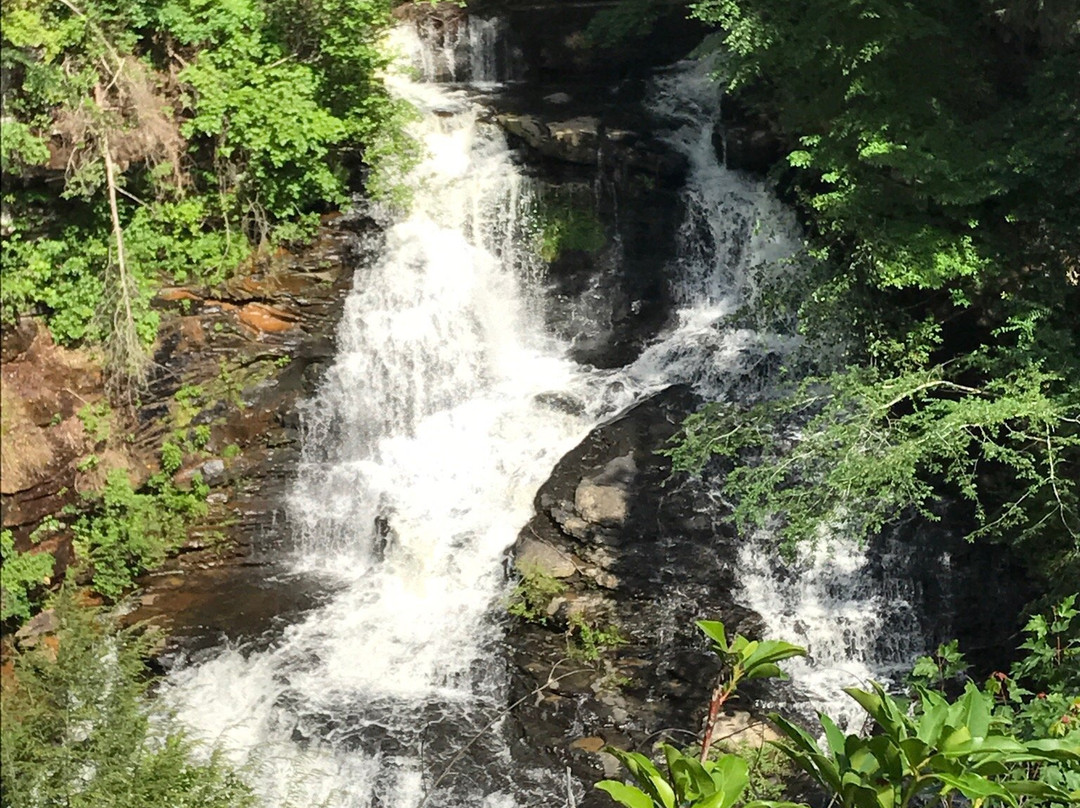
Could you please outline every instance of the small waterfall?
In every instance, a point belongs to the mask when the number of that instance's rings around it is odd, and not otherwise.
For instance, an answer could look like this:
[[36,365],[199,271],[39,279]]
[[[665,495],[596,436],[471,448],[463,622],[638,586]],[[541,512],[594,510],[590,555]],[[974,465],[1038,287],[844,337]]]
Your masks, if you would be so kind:
[[738,558],[744,603],[764,617],[771,636],[805,646],[809,656],[787,662],[783,667],[791,674],[793,687],[779,693],[774,706],[812,719],[814,710],[825,712],[844,730],[862,731],[866,714],[841,691],[846,687],[869,689],[871,679],[887,686],[900,684],[899,678],[924,649],[921,638],[924,634],[917,609],[921,593],[915,580],[895,572],[910,569],[916,552],[900,533],[902,528],[894,528],[880,539],[882,556],[875,559],[864,545],[838,537],[823,539],[814,547],[801,549],[796,560],[788,564],[777,558],[774,538],[760,533],[741,547]]
[[[877,559],[858,541],[834,534],[811,548],[802,548],[796,561],[787,564],[778,556],[776,539],[764,531],[743,542],[737,559],[743,602],[763,617],[769,636],[806,646],[809,657],[785,663],[795,685],[776,706],[812,716],[814,709],[829,713],[842,726],[861,729],[859,708],[841,690],[846,686],[868,687],[871,679],[892,685],[924,648],[925,630],[917,610],[921,594],[915,582],[899,571],[913,569],[915,551],[898,526],[877,540]],[[710,64],[704,63],[662,78],[654,109],[668,119],[682,122],[669,139],[691,161],[686,191],[687,215],[680,233],[677,300],[693,301],[692,316],[708,318],[734,304],[755,305],[758,274],[747,270],[797,271],[790,214],[774,198],[738,189],[741,181],[749,188],[758,187],[725,168],[717,158],[712,140],[719,109],[719,99]],[[793,337],[746,331],[722,332],[725,350],[735,353],[744,371],[755,361],[769,367],[768,357],[783,359],[798,342]],[[705,339],[673,361],[699,366],[689,373],[705,397],[716,401],[730,398],[732,361],[708,362],[711,346]],[[770,373],[760,375],[757,386],[741,384],[739,394],[767,392]],[[702,301],[715,301],[715,309],[702,309]],[[668,342],[656,347],[669,352]],[[673,362],[670,354],[660,361]]]
[[456,16],[429,15],[420,22],[419,37],[410,42],[399,42],[426,82],[467,83],[474,86],[487,87],[514,78],[513,57],[503,49],[503,22],[499,17],[484,18],[461,14]]
[[[321,577],[329,598],[261,651],[225,647],[210,660],[173,673],[167,695],[194,734],[220,743],[236,760],[246,763],[268,805],[316,808],[497,808],[570,802],[563,772],[523,771],[512,762],[500,718],[508,692],[506,664],[500,654],[497,616],[504,608],[503,554],[532,512],[532,498],[558,459],[599,423],[674,383],[691,384],[714,400],[739,395],[766,377],[760,369],[792,348],[792,337],[730,326],[726,318],[755,297],[754,279],[761,271],[783,271],[800,246],[794,219],[760,183],[722,168],[711,147],[711,132],[719,98],[704,68],[682,66],[656,81],[652,108],[672,122],[670,142],[691,164],[673,291],[677,306],[671,327],[628,366],[610,371],[579,365],[568,358],[569,345],[546,330],[544,268],[536,256],[532,187],[514,161],[503,136],[457,81],[490,79],[497,61],[489,53],[497,24],[460,22],[425,40],[402,28],[400,50],[413,56],[427,83],[394,77],[391,88],[423,113],[416,130],[429,156],[410,178],[416,201],[410,214],[389,224],[384,252],[372,265],[358,268],[338,335],[339,352],[320,392],[304,409],[305,453],[288,508],[298,547],[291,574]],[[782,635],[778,614],[805,609],[808,598],[771,601],[764,594],[781,585],[768,572],[757,581],[746,563],[748,598]],[[562,398],[581,402],[580,412],[569,413],[549,402]],[[469,41],[482,44],[482,55],[458,58]]]

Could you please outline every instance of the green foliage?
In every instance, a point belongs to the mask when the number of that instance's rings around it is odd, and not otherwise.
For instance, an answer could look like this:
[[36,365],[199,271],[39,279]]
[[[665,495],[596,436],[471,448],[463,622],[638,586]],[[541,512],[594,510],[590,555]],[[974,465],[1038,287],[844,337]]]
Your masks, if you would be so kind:
[[953,640],[948,643],[940,644],[933,655],[918,657],[909,677],[909,682],[913,685],[944,690],[948,683],[960,679],[969,668],[963,654],[959,649],[958,640]]
[[210,440],[212,431],[208,424],[201,424],[194,427],[191,431],[190,443],[194,449],[201,450],[206,447]]
[[628,45],[647,36],[665,11],[664,6],[656,0],[622,0],[617,5],[597,11],[585,29],[585,34],[590,43],[601,48],[613,48]]
[[551,619],[546,610],[553,599],[565,592],[565,586],[559,581],[539,568],[527,566],[523,569],[519,567],[520,579],[511,594],[508,609],[509,613],[530,623],[541,625],[547,625]]
[[712,642],[712,649],[724,663],[727,677],[723,687],[729,693],[733,693],[742,681],[763,678],[782,678],[785,676],[776,663],[798,656],[805,656],[805,649],[783,641],[771,640],[753,641],[737,633],[729,642],[724,624],[719,621],[702,620],[697,622],[697,626]]
[[[76,552],[93,569],[93,587],[103,595],[114,600],[133,584],[135,577],[142,572],[160,565],[169,551],[178,548],[186,538],[186,528],[192,519],[205,515],[208,488],[196,474],[190,492],[177,489],[164,473],[151,478],[144,491],[134,492],[125,469],[109,471],[104,489],[91,499],[93,510],[79,518],[74,525]],[[163,448],[163,465],[167,459]]]
[[[370,189],[393,196],[397,173],[415,157],[416,147],[403,132],[408,108],[390,98],[380,79],[389,59],[382,40],[391,23],[391,0],[246,0],[222,4],[195,0],[143,0],[121,5],[105,0],[72,4],[59,0],[14,0],[3,9],[4,119],[2,149],[4,177],[26,174],[49,159],[46,137],[64,142],[54,156],[66,161],[63,183],[52,186],[3,184],[15,231],[5,240],[2,257],[4,318],[30,312],[42,313],[59,342],[104,341],[120,328],[120,310],[145,346],[153,342],[158,321],[148,302],[161,282],[218,284],[260,244],[298,242],[311,231],[319,210],[344,202],[347,178],[363,159],[368,164]],[[107,156],[117,165],[118,207],[129,283],[120,288],[114,278],[119,244],[104,195]],[[131,286],[131,312],[116,290]]]
[[795,776],[795,769],[789,758],[773,745],[743,741],[735,744],[719,744],[724,753],[732,754],[745,760],[748,765],[749,784],[744,795],[748,800],[779,800],[787,794],[788,784]]
[[[734,518],[744,531],[780,522],[779,531],[789,549],[800,540],[814,539],[823,525],[865,537],[907,508],[914,508],[927,519],[937,520],[934,505],[943,490],[970,501],[978,525],[970,537],[1009,535],[1012,539],[1057,547],[1052,556],[1060,562],[1080,535],[1077,478],[1063,475],[1062,467],[1080,446],[1075,415],[1079,400],[1070,392],[1055,396],[1063,380],[1033,367],[996,378],[977,388],[953,382],[955,368],[936,367],[888,378],[874,368],[853,368],[828,378],[809,378],[785,398],[759,404],[742,413],[735,407],[710,406],[688,419],[669,453],[677,470],[701,471],[710,456],[740,459],[724,485],[737,499]],[[1008,499],[986,491],[988,467],[1011,479]],[[774,428],[777,423],[799,424],[802,438],[795,442]]]
[[1024,631],[1027,637],[1020,647],[1028,654],[1013,667],[1013,677],[1019,680],[1035,680],[1048,687],[1068,688],[1080,691],[1080,618],[1080,612],[1076,607],[1077,594],[1071,594],[1055,606],[1049,616],[1038,614],[1032,616],[1025,626]]
[[585,662],[597,662],[605,651],[612,650],[626,644],[627,640],[622,635],[617,625],[611,623],[601,624],[588,620],[580,614],[575,614],[570,618],[567,633],[569,658]]
[[49,155],[47,144],[43,138],[33,132],[29,126],[19,121],[9,121],[0,130],[0,168],[4,173],[21,174],[27,166],[40,166],[48,161]]
[[5,678],[0,705],[2,716],[2,768],[0,774],[4,805],[25,808],[157,808],[166,804],[178,808],[250,808],[256,804],[251,790],[215,751],[204,759],[194,745],[147,696],[149,682],[142,660],[153,638],[132,629],[120,630],[102,614],[77,603],[73,592],[65,586],[53,606],[58,624],[55,644],[41,643],[31,650],[14,652],[12,676]]
[[220,208],[220,197],[192,196],[179,200],[159,200],[135,209],[125,231],[125,242],[130,259],[138,266],[158,277],[181,284],[194,283],[211,286],[220,283],[231,274],[233,269],[249,256],[251,247],[247,240],[229,231],[226,220],[228,214]]
[[[1055,605],[1048,615],[1034,614],[1024,628],[1025,638],[1020,647],[1025,654],[1012,664],[1008,676],[998,673],[987,681],[985,689],[997,699],[1000,710],[1024,738],[1055,737],[1070,737],[1080,745],[1080,621],[1075,607],[1077,596],[1073,593]],[[1080,769],[1070,772],[1058,771],[1059,780],[1073,790],[1080,790]]]
[[538,207],[539,230],[537,236],[537,251],[544,261],[553,262],[566,251],[581,251],[595,254],[607,244],[605,228],[595,213],[594,206],[589,202],[576,199],[573,195],[560,195],[553,199],[542,201]]
[[170,441],[166,441],[162,446],[160,452],[162,469],[168,474],[174,474],[182,465],[184,454],[180,446]]
[[5,622],[12,618],[20,620],[28,619],[32,612],[32,594],[45,583],[53,573],[55,560],[50,553],[21,553],[14,549],[14,540],[11,530],[5,529],[0,532],[0,621]]
[[815,378],[745,412],[714,406],[691,419],[673,455],[679,469],[699,470],[714,452],[735,463],[727,491],[738,500],[738,520],[746,529],[779,522],[785,546],[838,528],[864,535],[911,507],[931,519],[941,494],[967,501],[974,527],[972,534],[1017,542],[1049,585],[1080,574],[1078,503],[1080,412],[1080,287],[1075,256],[1080,255],[1080,167],[1072,143],[1080,130],[1080,38],[1076,1],[1033,4],[925,0],[846,4],[812,0],[794,7],[783,0],[702,0],[693,6],[695,17],[718,26],[720,73],[742,103],[765,117],[787,141],[789,154],[776,173],[795,192],[807,216],[813,266],[780,295],[810,344],[831,343],[831,351],[815,351]]
[[715,722],[720,708],[743,680],[783,676],[776,663],[805,653],[804,649],[779,640],[751,641],[738,634],[729,641],[724,624],[719,621],[698,621],[697,626],[712,642],[712,649],[725,664],[724,675],[713,694],[699,759],[667,744],[661,744],[667,769],[664,773],[646,755],[609,748],[635,779],[637,787],[611,780],[600,781],[597,787],[628,808],[731,808],[737,804],[745,808],[796,808],[793,803],[764,801],[746,798],[745,793],[751,781],[750,769],[745,759],[735,754],[722,754],[713,758],[709,754]]
[[735,755],[722,755],[715,759],[700,761],[667,744],[661,744],[667,771],[661,771],[646,755],[608,748],[624,765],[638,783],[637,787],[612,780],[601,780],[596,787],[606,792],[615,800],[628,808],[732,808],[738,804],[746,808],[796,808],[794,803],[756,800],[744,801],[744,794],[750,782],[748,766],[745,760]]
[[1017,806],[1023,801],[1075,802],[1080,796],[1032,777],[1041,765],[1063,763],[1071,767],[1080,764],[1080,746],[1061,739],[1022,741],[1009,732],[1009,725],[993,714],[994,698],[969,683],[962,697],[952,703],[934,691],[920,689],[912,712],[876,684],[871,692],[852,688],[845,690],[873,719],[880,733],[867,738],[852,734],[845,736],[827,716],[820,715],[828,746],[824,751],[809,733],[778,715],[772,717],[788,739],[777,746],[824,788],[833,793],[844,808],[904,808],[957,792],[978,806],[984,803]]
[[95,444],[105,441],[110,437],[112,426],[112,410],[106,398],[97,402],[85,405],[78,410],[76,414],[87,434]]
[[[960,796],[976,807],[1075,804],[1080,801],[1080,731],[1071,719],[1080,717],[1080,697],[1075,696],[1055,726],[1039,725],[1025,719],[1026,710],[1060,707],[1042,692],[1034,698],[1014,680],[1001,673],[982,690],[969,681],[960,697],[952,701],[929,687],[915,685],[915,698],[909,703],[890,695],[874,682],[870,690],[851,688],[845,690],[876,724],[876,731],[869,735],[844,734],[827,715],[819,715],[825,742],[824,748],[808,731],[778,715],[770,716],[785,738],[772,745],[821,786],[834,803],[845,808],[907,808],[936,800],[945,805]],[[751,800],[744,796],[751,779],[745,757],[731,754],[708,760],[708,730],[700,761],[669,745],[662,745],[666,772],[643,754],[611,750],[635,779],[636,787],[607,779],[596,786],[628,808],[686,808],[795,805]],[[1076,685],[1077,666],[1071,664],[1071,652],[1079,649],[1073,624],[1075,598],[1068,598],[1054,609],[1051,618],[1033,618],[1027,627],[1026,658],[1014,665],[1014,677],[1030,671],[1058,684],[1055,694]],[[737,663],[752,671],[754,654],[768,656],[767,647],[788,655],[802,650],[769,641],[755,645],[737,637],[729,643],[721,623],[703,621],[698,625],[714,642],[714,648],[733,670]],[[953,670],[963,660],[953,643],[939,653]],[[758,667],[762,676],[773,673],[768,660]],[[1064,685],[1060,677],[1065,670],[1070,678]],[[768,796],[782,796],[773,789]]]

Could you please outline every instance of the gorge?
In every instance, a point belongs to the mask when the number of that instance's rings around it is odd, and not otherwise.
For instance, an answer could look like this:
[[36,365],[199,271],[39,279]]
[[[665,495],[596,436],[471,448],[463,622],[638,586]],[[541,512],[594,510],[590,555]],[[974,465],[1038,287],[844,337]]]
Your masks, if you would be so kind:
[[[1080,112],[1069,62],[1080,42],[1053,2],[1033,13],[938,0],[854,8],[757,0],[411,3],[388,0],[135,0],[124,10],[105,0],[18,0],[4,14],[2,610],[3,808],[131,808],[604,808],[742,808],[751,799],[795,799],[802,808],[915,808],[932,799],[984,808],[1054,808],[1080,800],[1080,591],[1078,333],[1071,144]],[[745,675],[742,658],[700,620],[748,648],[774,638],[800,646],[720,698],[718,684]],[[747,769],[751,790],[724,788],[698,744],[704,723],[727,772]],[[649,754],[682,796],[595,787],[603,779],[649,785]],[[801,760],[821,728],[827,753]]]
[[[396,43],[427,80],[394,76],[390,86],[422,111],[415,129],[427,156],[409,179],[414,196],[408,217],[388,220],[381,255],[357,270],[336,339],[337,353],[314,399],[302,406],[304,453],[287,507],[287,548],[276,562],[283,580],[314,579],[329,592],[325,603],[251,647],[240,644],[201,655],[170,673],[167,697],[183,722],[251,767],[268,804],[409,807],[604,804],[582,788],[602,770],[596,755],[582,755],[564,773],[568,744],[581,736],[645,738],[676,716],[688,730],[713,675],[703,648],[692,637],[692,620],[719,614],[810,647],[783,704],[844,712],[840,687],[902,671],[931,640],[918,589],[881,590],[872,568],[894,564],[837,537],[796,573],[770,566],[769,538],[741,545],[722,524],[723,508],[707,480],[667,479],[668,467],[655,453],[697,402],[761,394],[797,340],[791,333],[756,330],[735,316],[744,306],[753,311],[757,273],[799,271],[798,224],[761,181],[723,165],[714,146],[720,95],[707,63],[679,63],[644,80],[640,117],[652,121],[645,132],[624,131],[600,109],[565,126],[521,111],[532,87],[508,83],[497,21],[459,17],[438,41],[402,25]],[[617,624],[628,641],[610,670],[578,672],[541,697],[540,691],[566,654],[561,633],[507,626],[504,554],[526,522],[515,553],[570,581],[562,608]],[[545,199],[566,190],[596,207],[607,237],[603,248],[546,266],[537,254]],[[658,228],[671,242],[643,255],[632,231],[661,204],[678,206]],[[586,477],[617,501],[613,515],[581,501]],[[556,179],[534,165],[537,151],[559,156],[573,158]],[[643,191],[648,159],[677,167]],[[642,276],[666,288],[657,293],[636,288]],[[552,758],[535,750],[562,747]]]

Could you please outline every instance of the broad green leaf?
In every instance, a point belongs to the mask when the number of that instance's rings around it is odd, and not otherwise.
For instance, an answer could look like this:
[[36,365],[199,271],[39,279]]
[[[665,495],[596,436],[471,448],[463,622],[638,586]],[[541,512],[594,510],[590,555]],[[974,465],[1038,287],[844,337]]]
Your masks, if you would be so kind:
[[746,679],[772,678],[786,678],[783,672],[776,664],[770,663],[762,663],[748,666]]
[[655,808],[653,801],[650,797],[638,788],[613,780],[604,780],[596,783],[596,788],[606,792],[616,801],[627,808]]
[[964,721],[973,738],[985,737],[989,730],[992,703],[989,697],[968,681],[963,696],[960,700],[964,708]]
[[652,762],[645,756],[639,753],[627,752],[612,747],[607,749],[624,764],[642,789],[652,797],[663,808],[675,808],[676,802],[674,791],[670,785]]
[[676,790],[679,799],[685,800],[709,795],[715,791],[715,784],[709,774],[696,758],[684,754],[671,745],[664,744],[663,748]]
[[1012,781],[1005,780],[1000,784],[1011,793],[1021,796],[1050,800],[1067,804],[1072,803],[1080,803],[1080,793],[1075,792],[1071,793],[1043,782],[1034,780]]
[[845,739],[845,735],[827,714],[819,712],[818,715],[819,721],[824,731],[827,743],[833,755],[838,757],[844,754]]
[[951,758],[974,756],[996,756],[1001,757],[1016,754],[1024,754],[1028,748],[1023,744],[1010,737],[1002,736],[991,736],[989,737],[975,737],[968,741],[942,750],[942,754]]
[[1014,806],[1018,803],[1010,792],[997,783],[975,774],[967,773],[959,775],[952,775],[941,773],[936,773],[930,776],[945,785],[944,794],[954,789],[960,791],[966,798],[974,800],[996,797]]
[[728,645],[726,637],[726,630],[724,625],[721,621],[699,620],[696,624],[701,631],[721,648],[728,651]]
[[786,642],[775,640],[761,641],[748,662],[755,664],[769,662],[773,663],[798,656],[806,656],[806,650],[802,647]]
[[1048,738],[1031,741],[1026,744],[1028,751],[1041,755],[1046,759],[1051,759],[1061,761],[1067,761],[1080,762],[1080,742],[1075,735],[1070,738],[1062,738],[1054,739]]
[[970,731],[966,726],[962,726],[947,733],[938,746],[942,753],[947,755],[950,751],[957,748],[961,748],[969,744],[972,738]]
[[724,755],[715,761],[715,765],[710,774],[713,781],[723,798],[721,802],[716,803],[717,808],[729,808],[740,799],[749,782],[748,767],[746,761],[735,755]]
[[790,722],[778,714],[774,713],[769,716],[771,721],[776,724],[784,734],[800,748],[810,753],[820,754],[821,750],[816,741],[812,736],[800,727]]
[[919,768],[922,763],[927,758],[932,748],[918,738],[908,738],[901,741],[899,745],[907,762],[908,766],[915,768]]
[[936,746],[949,711],[949,704],[935,693],[932,698],[930,692],[922,692],[924,711],[916,727],[916,737],[925,744],[932,747]]

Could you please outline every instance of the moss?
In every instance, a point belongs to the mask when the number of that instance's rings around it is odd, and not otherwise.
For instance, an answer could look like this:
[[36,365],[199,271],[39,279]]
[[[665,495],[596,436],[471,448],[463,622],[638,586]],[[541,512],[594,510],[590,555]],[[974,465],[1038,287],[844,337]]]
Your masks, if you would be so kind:
[[554,262],[567,251],[595,253],[603,249],[607,242],[605,227],[595,212],[591,197],[586,199],[584,193],[560,192],[551,197],[542,199],[537,208],[538,227],[536,248],[541,258],[547,262]]

